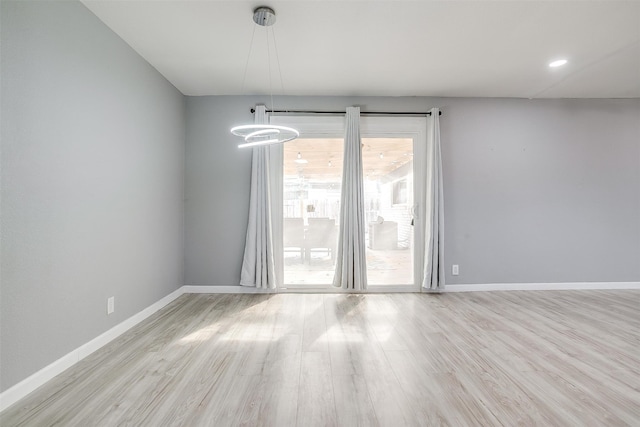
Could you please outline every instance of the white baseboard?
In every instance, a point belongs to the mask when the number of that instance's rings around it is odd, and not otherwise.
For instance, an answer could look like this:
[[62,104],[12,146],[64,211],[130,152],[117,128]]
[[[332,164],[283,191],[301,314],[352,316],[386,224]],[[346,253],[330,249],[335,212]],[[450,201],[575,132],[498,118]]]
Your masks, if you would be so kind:
[[488,291],[542,290],[631,290],[633,289],[640,290],[640,282],[564,282],[562,283],[510,283],[488,284],[466,284],[446,285],[444,292],[465,292]]
[[183,286],[165,297],[122,322],[90,341],[73,350],[67,354],[13,386],[0,394],[0,412],[1,412],[67,369],[97,350],[110,342],[176,299],[183,294]]

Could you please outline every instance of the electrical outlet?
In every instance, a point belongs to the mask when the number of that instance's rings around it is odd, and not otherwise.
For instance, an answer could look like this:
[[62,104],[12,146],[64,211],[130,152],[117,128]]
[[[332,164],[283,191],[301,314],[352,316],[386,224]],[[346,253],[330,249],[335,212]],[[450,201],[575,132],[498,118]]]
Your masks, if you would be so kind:
[[452,275],[456,276],[459,275],[459,265],[455,264],[453,265],[452,266]]
[[112,314],[114,311],[114,297],[110,297],[107,301],[107,314]]

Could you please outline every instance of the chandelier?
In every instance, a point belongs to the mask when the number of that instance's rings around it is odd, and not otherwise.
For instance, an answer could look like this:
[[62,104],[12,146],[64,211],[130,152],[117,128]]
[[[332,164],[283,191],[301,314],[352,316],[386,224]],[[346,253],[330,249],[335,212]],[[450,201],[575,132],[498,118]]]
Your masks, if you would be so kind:
[[[268,145],[282,143],[293,140],[299,136],[299,132],[295,129],[285,126],[266,124],[248,124],[232,127],[231,134],[244,138],[244,143],[238,145],[239,148],[255,146]],[[273,111],[273,100],[270,53],[268,32],[270,27],[275,24],[276,20],[275,11],[268,7],[257,7],[253,13],[253,20],[255,24],[266,29],[268,67],[269,81],[272,109]],[[244,72],[243,85],[246,77],[249,58],[247,59]],[[273,42],[277,57],[277,48],[275,42],[275,36],[273,36]],[[279,61],[277,60],[280,77],[282,83],[281,71]],[[253,36],[252,36],[249,54],[250,56],[253,43]]]

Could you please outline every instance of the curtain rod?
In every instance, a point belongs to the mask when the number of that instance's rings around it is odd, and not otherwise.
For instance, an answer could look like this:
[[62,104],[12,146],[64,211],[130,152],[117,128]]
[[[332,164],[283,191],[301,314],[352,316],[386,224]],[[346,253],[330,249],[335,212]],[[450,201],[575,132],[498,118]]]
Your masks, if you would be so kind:
[[[339,115],[343,115],[347,113],[344,111],[321,111],[299,110],[266,110],[267,113],[282,113],[305,114],[318,114]],[[430,116],[432,112],[361,112],[360,115],[396,115],[409,116],[413,115],[422,116]],[[255,108],[250,108],[251,113],[255,113]],[[442,111],[439,111],[439,115],[442,115]]]

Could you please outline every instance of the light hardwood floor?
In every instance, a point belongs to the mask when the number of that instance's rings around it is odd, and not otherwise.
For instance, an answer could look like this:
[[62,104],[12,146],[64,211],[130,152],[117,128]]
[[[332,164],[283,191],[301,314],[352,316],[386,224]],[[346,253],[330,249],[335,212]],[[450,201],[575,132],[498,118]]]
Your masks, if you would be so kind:
[[438,425],[461,426],[640,426],[640,291],[535,291],[425,295],[421,294],[317,295],[286,294],[268,295],[184,295],[141,324],[43,386],[0,415],[1,426],[229,426],[246,425],[287,426],[362,426]]

